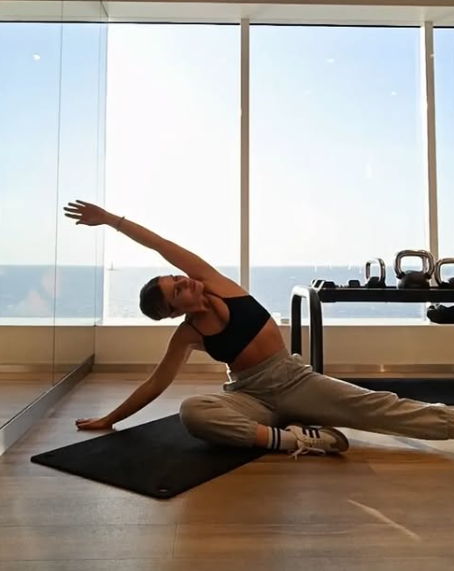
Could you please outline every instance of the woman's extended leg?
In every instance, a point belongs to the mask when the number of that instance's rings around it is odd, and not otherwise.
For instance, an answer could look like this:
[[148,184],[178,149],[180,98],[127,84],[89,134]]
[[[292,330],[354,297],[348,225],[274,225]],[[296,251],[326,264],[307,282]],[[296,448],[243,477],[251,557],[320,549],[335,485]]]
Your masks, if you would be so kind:
[[294,382],[290,390],[286,391],[279,403],[278,410],[280,417],[305,423],[350,428],[365,431],[431,440],[454,439],[454,410],[443,404],[431,404],[405,398],[400,398],[394,393],[386,391],[373,391],[308,370],[300,356],[294,355],[294,376],[296,380],[300,374],[299,382]]

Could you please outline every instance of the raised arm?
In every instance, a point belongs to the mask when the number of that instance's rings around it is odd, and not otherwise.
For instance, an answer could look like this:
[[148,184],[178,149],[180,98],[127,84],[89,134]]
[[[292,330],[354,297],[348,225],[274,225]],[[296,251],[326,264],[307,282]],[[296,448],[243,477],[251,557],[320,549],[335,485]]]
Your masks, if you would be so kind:
[[171,264],[184,272],[191,278],[204,281],[212,280],[219,276],[219,272],[207,262],[194,253],[171,241],[164,238],[144,227],[125,218],[121,218],[111,214],[107,224],[114,228],[118,228],[118,231],[146,247],[156,251]]
[[212,281],[224,277],[213,267],[200,257],[175,243],[164,238],[146,228],[123,217],[118,216],[107,211],[96,205],[78,199],[75,203],[70,203],[64,208],[66,216],[77,220],[76,224],[82,224],[91,226],[102,225],[107,225],[122,233],[141,245],[156,251],[172,265],[178,268],[192,278],[203,281]]
[[110,429],[115,424],[136,413],[157,398],[173,381],[181,367],[186,361],[193,350],[196,339],[196,335],[192,328],[186,323],[182,323],[173,334],[164,357],[149,379],[140,385],[120,406],[104,417],[99,419],[80,419],[76,421],[77,427],[82,430],[89,430]]

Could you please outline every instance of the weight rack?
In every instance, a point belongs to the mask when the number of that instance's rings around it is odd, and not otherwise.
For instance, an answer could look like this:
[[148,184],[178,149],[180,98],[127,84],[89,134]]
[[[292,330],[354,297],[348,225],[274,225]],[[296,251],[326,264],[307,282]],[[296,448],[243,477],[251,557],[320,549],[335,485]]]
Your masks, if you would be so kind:
[[391,286],[384,288],[352,288],[345,286],[325,287],[323,281],[316,286],[294,286],[291,295],[291,353],[302,354],[301,321],[301,305],[303,297],[307,302],[309,319],[310,363],[315,372],[323,373],[324,364],[323,347],[323,336],[322,303],[351,302],[415,303],[433,302],[438,303],[454,303],[454,288],[446,288],[434,287],[423,289],[401,289]]

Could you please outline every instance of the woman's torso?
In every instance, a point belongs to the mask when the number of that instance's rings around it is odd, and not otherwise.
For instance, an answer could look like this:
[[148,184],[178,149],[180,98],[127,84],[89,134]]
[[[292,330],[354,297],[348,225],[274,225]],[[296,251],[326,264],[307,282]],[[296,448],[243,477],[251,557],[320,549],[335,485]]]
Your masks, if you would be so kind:
[[265,319],[263,314],[265,310],[244,290],[239,286],[226,278],[227,284],[205,284],[205,292],[210,305],[209,311],[200,315],[190,316],[188,320],[196,330],[198,337],[195,344],[195,348],[207,352],[205,344],[213,345],[212,341],[217,341],[216,336],[221,337],[226,330],[232,317],[238,322],[238,316],[232,316],[230,311],[235,311],[235,305],[242,304],[255,304],[261,308],[261,317],[263,324],[255,335],[228,364],[229,368],[232,372],[239,372],[256,365],[283,349],[285,345],[278,326],[268,313]]

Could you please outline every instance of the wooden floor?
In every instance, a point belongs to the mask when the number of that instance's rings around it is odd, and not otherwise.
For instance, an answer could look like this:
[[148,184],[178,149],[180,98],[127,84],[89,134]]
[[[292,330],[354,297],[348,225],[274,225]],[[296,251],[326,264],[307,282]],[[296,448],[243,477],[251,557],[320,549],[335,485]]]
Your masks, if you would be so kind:
[[[345,430],[351,441],[351,450],[341,458],[302,457],[296,462],[283,453],[269,455],[170,500],[155,500],[30,463],[33,454],[103,434],[76,431],[75,418],[103,415],[119,404],[138,385],[138,381],[119,379],[117,375],[88,377],[40,423],[0,458],[0,571],[420,571],[454,571],[454,443],[419,441]],[[163,396],[140,413],[118,425],[119,429],[177,412],[182,399],[187,395],[218,390],[220,383],[180,381],[170,387]]]

